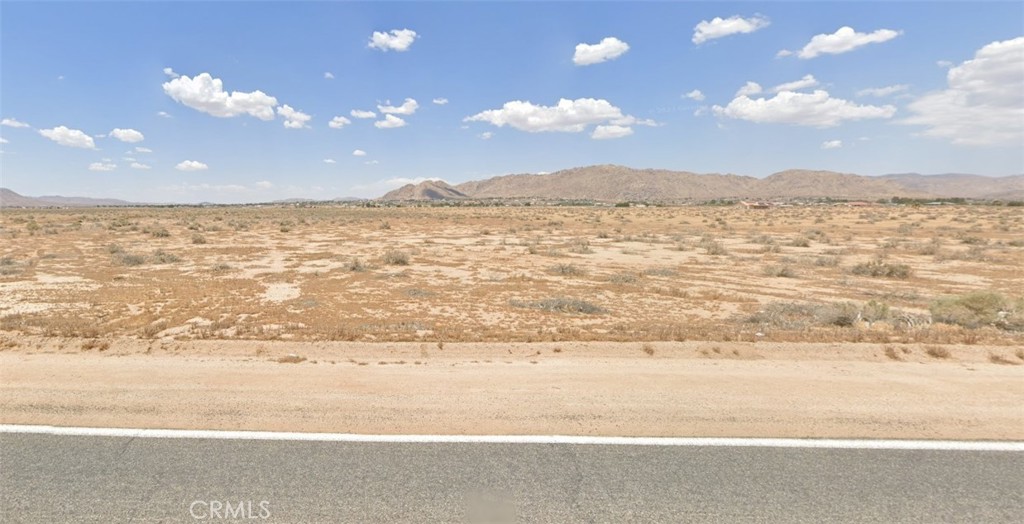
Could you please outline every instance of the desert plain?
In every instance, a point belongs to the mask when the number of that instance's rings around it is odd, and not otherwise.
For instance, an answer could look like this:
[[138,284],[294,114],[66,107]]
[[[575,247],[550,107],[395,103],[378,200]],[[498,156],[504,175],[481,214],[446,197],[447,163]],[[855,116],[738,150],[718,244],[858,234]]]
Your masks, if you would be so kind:
[[0,423],[101,426],[385,433],[1024,439],[1024,212],[1018,207],[984,205],[942,206],[820,204],[751,209],[735,206],[388,205],[370,204],[56,209],[2,209],[0,223]]

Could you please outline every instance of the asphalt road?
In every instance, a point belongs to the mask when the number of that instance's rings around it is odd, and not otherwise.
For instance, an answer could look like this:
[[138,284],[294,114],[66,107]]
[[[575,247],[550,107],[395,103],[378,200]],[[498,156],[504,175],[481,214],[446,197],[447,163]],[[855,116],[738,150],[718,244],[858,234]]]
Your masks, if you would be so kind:
[[673,522],[1018,522],[1024,505],[1024,453],[1007,451],[944,451],[546,444],[297,442],[0,434],[0,522]]

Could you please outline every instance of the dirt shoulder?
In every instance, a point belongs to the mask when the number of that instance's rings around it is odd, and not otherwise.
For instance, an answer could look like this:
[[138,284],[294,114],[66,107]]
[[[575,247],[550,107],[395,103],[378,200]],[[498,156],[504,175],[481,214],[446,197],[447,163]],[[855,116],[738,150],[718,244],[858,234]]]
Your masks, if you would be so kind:
[[336,432],[375,434],[523,434],[964,439],[1024,440],[1024,365],[1011,347],[945,346],[950,355],[936,358],[936,346],[860,344],[731,343],[593,343],[447,344],[396,343],[392,344],[216,341],[144,341],[122,338],[85,350],[81,339],[23,338],[0,353],[0,422],[8,424]]

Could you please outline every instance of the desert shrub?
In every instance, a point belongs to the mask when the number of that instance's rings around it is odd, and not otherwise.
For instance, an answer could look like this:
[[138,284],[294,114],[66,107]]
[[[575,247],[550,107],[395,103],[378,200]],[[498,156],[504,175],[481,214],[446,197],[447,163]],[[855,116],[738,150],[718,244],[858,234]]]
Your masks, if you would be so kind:
[[410,264],[410,256],[407,252],[399,250],[390,249],[385,252],[383,256],[383,262],[388,265],[400,265],[404,266]]
[[880,259],[877,259],[872,261],[855,265],[851,268],[851,272],[856,275],[885,278],[902,279],[910,278],[911,270],[910,266],[903,264],[890,263]]
[[791,266],[783,264],[784,265],[772,265],[766,266],[763,270],[764,275],[770,277],[795,278],[797,275],[795,271]]
[[934,321],[962,326],[970,329],[988,326],[993,326],[1003,330],[1019,331],[1024,330],[1024,299],[1012,300],[999,293],[991,291],[978,291],[963,295],[944,297],[934,300],[928,307]]
[[510,305],[517,307],[537,309],[554,312],[589,314],[601,314],[606,312],[605,309],[583,300],[573,298],[559,297],[529,302],[514,300],[510,301]]
[[574,239],[570,245],[568,249],[571,253],[582,254],[589,254],[593,252],[588,241],[584,239]]
[[152,258],[153,262],[159,264],[174,263],[181,262],[181,258],[174,254],[163,250],[158,250],[153,253]]
[[348,260],[344,265],[344,269],[351,272],[363,272],[368,270],[368,266],[360,259],[357,257]]
[[818,326],[851,327],[862,317],[859,305],[850,302],[821,304],[813,303],[774,302],[765,305],[761,310],[746,318],[745,322],[758,324],[788,330],[795,330]]
[[556,275],[565,276],[580,276],[585,274],[585,270],[573,264],[556,264],[548,268],[549,272]]
[[790,241],[790,246],[794,247],[798,247],[805,248],[810,246],[810,240],[805,237],[796,237]]
[[151,235],[156,238],[166,238],[171,236],[170,232],[166,228],[162,228],[156,229],[151,231]]
[[197,245],[202,244],[206,244],[207,242],[206,238],[202,235],[197,233],[192,235],[192,243]]
[[120,252],[115,255],[115,261],[119,264],[125,266],[139,266],[146,263],[146,259],[144,256],[125,252]]
[[930,356],[934,358],[946,359],[951,357],[951,353],[949,349],[945,347],[939,346],[930,345],[925,347],[925,353]]
[[640,281],[640,277],[637,273],[629,272],[620,272],[612,275],[608,277],[608,282],[617,285],[630,285],[638,283]]
[[707,251],[705,252],[709,255],[716,256],[727,255],[728,252],[723,243],[714,240],[706,239],[699,244]]

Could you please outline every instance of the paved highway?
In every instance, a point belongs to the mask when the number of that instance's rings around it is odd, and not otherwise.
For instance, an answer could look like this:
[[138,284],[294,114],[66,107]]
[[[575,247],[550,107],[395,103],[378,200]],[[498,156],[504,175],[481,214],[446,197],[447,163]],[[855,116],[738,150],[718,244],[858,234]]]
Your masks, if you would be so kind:
[[961,451],[693,446],[657,446],[506,443],[410,443],[150,438],[0,433],[0,521],[9,522],[712,522],[1018,522],[1024,505],[1024,453],[1017,451]]

